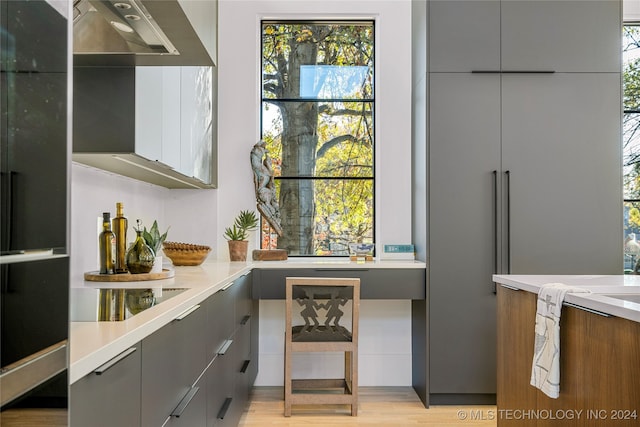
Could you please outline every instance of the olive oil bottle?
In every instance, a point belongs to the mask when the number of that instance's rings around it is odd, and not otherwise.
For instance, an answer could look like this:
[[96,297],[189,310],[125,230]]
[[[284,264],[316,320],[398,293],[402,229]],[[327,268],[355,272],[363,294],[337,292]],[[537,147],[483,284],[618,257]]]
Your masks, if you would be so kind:
[[115,274],[114,263],[114,256],[115,236],[111,229],[110,212],[103,212],[103,230],[99,235],[100,265],[100,274]]
[[126,255],[127,249],[126,245],[127,241],[127,235],[128,221],[126,217],[124,217],[123,210],[123,203],[119,202],[116,205],[116,217],[112,219],[112,228],[115,235],[115,273],[119,274],[128,272],[126,261]]

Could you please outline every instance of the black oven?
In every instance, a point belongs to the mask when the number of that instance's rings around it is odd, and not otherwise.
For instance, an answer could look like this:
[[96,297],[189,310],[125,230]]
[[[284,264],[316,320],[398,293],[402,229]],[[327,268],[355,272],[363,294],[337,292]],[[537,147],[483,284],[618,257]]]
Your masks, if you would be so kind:
[[69,185],[68,90],[68,26],[69,4],[63,1],[29,0],[1,0],[0,5],[0,306],[0,404],[3,411],[16,407],[67,407],[67,393],[69,285],[68,228]]

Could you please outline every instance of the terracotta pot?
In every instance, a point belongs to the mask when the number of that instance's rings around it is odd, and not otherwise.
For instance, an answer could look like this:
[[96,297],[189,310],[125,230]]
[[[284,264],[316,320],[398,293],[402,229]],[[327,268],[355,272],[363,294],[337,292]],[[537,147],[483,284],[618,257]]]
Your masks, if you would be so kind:
[[248,248],[248,241],[244,240],[245,241],[237,241],[229,240],[228,243],[229,247],[230,261],[246,261],[247,254]]

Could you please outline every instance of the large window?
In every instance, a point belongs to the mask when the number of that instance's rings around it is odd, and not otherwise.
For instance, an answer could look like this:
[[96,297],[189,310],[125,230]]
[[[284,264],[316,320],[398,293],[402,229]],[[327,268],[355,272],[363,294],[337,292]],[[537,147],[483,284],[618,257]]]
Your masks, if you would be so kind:
[[632,270],[640,258],[640,25],[624,25],[623,30],[623,173],[625,258],[624,267],[626,271]]
[[348,243],[374,241],[374,36],[374,25],[372,21],[339,22],[263,21],[262,26],[262,103],[261,136],[272,159],[283,234],[278,237],[264,220],[262,230],[262,248],[285,248],[290,256],[348,255]]

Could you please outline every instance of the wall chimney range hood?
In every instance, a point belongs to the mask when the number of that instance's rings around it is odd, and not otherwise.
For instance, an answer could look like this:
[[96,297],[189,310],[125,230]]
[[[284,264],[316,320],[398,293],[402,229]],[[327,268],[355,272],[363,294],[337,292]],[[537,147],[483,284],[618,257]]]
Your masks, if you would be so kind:
[[[189,3],[189,0],[75,0],[73,11],[73,30],[74,66],[170,65],[189,66],[201,66],[214,65],[210,55],[180,3]],[[186,7],[187,12],[193,10]],[[214,26],[215,22],[208,24]]]

